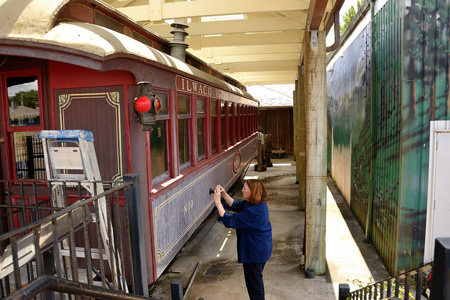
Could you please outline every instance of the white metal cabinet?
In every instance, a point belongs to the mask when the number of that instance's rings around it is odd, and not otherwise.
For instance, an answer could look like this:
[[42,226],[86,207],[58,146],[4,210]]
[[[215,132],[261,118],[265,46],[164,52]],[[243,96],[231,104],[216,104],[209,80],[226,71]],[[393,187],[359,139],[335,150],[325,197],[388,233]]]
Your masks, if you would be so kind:
[[429,175],[426,230],[424,260],[425,264],[434,260],[434,249],[435,239],[439,237],[450,237],[450,121],[432,121],[430,124],[430,148],[429,171]]

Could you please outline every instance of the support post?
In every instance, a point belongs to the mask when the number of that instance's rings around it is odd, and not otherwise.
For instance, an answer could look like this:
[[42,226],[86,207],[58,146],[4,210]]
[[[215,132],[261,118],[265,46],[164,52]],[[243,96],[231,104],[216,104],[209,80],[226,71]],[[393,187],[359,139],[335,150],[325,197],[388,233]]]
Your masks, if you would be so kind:
[[182,280],[177,279],[173,279],[171,283],[171,300],[183,300],[183,293],[182,284]]
[[430,300],[450,300],[450,238],[446,237],[446,238],[440,237],[442,238],[436,238],[435,243],[434,261],[432,271]]
[[130,226],[129,231],[131,243],[133,270],[135,290],[134,293],[143,296],[148,297],[148,279],[147,277],[145,245],[142,206],[140,191],[140,182],[138,174],[127,174],[123,176],[124,182],[132,182],[133,185],[125,189],[125,202],[128,207]]
[[317,34],[317,47],[311,47],[311,32],[307,32],[305,40],[305,73],[304,77],[305,97],[306,159],[306,188],[305,235],[305,269],[313,269],[316,275],[325,275],[325,244],[326,222],[326,179],[327,153],[326,136],[327,132],[326,103],[326,61],[325,32],[320,30]]
[[298,117],[299,121],[298,126],[298,145],[297,162],[299,175],[298,179],[299,185],[299,210],[306,210],[306,139],[305,116],[306,107],[305,104],[305,70],[304,65],[300,65],[298,71],[297,94],[298,100]]
[[371,155],[370,182],[370,194],[368,198],[368,205],[365,229],[365,241],[368,242],[372,239],[373,207],[374,193],[375,156],[376,148],[375,150],[377,131],[376,108],[376,81],[374,80],[376,77],[375,52],[373,49],[375,49],[375,41],[374,37],[376,33],[375,10],[375,2],[374,0],[370,2],[371,18],[371,50],[371,73],[370,94],[366,93],[368,98],[370,95],[371,107],[370,119],[371,137]]
[[[44,270],[43,275],[47,275],[52,276],[54,275],[54,254],[52,249],[49,249],[42,254],[43,256],[43,262]],[[49,290],[45,290],[45,299],[49,299],[50,300],[55,299],[54,294],[55,293]]]
[[338,299],[339,300],[346,300],[349,295],[350,291],[350,289],[349,284],[339,284],[338,289],[338,294],[339,292]]
[[300,183],[299,182],[299,175],[300,177],[299,170],[298,160],[299,138],[299,116],[298,89],[298,78],[295,82],[295,89],[293,92],[293,119],[294,147],[294,161],[296,161],[296,184]]

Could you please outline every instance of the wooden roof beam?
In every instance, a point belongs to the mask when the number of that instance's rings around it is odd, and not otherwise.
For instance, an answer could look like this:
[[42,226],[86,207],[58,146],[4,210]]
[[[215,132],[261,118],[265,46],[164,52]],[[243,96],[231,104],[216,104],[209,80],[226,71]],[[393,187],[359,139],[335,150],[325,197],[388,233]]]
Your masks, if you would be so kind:
[[325,10],[327,7],[328,0],[311,0],[310,3],[308,16],[309,22],[309,30],[319,30],[322,20],[323,19]]
[[217,65],[225,63],[250,62],[259,62],[263,63],[267,61],[277,61],[294,60],[298,59],[299,55],[298,53],[274,53],[272,54],[246,55],[226,56],[217,56],[210,58],[205,58],[203,59],[206,63],[211,64],[215,64]]
[[260,75],[261,76],[255,75],[256,76],[250,75],[241,75],[238,73],[234,73],[236,74],[229,74],[229,75],[242,83],[246,85],[263,85],[286,84],[291,84],[295,82],[296,78],[295,74],[285,75],[276,75],[272,74]]
[[309,1],[305,0],[284,0],[272,1],[250,0],[243,1],[241,0],[201,0],[186,2],[181,2],[163,3],[162,0],[149,0],[149,5],[142,5],[122,7],[117,9],[136,21],[146,21],[144,20],[157,21],[171,19],[191,18],[196,17],[222,15],[243,14],[280,11],[308,10],[309,5]]
[[228,73],[249,72],[254,72],[277,71],[287,71],[296,72],[298,67],[297,64],[297,60],[293,60],[289,61],[266,62],[263,64],[259,62],[234,63],[232,63],[217,65],[212,64],[211,66],[220,71],[223,71]]
[[208,47],[227,47],[250,46],[275,45],[276,44],[301,44],[303,41],[304,30],[300,31],[296,31],[280,32],[268,33],[246,34],[231,34],[220,36],[199,36],[187,37],[186,41],[189,45],[189,49],[198,49]]
[[266,45],[262,47],[258,45],[250,46],[221,47],[217,47],[211,48],[204,47],[200,50],[188,49],[188,52],[196,56],[209,58],[217,56],[227,56],[250,55],[264,54],[283,53],[299,53],[301,49],[301,45],[297,43],[298,44],[282,44]]
[[[248,19],[223,21],[201,22],[193,22],[186,24],[190,27],[186,29],[190,36],[225,34],[257,32],[284,31],[299,30],[303,30],[306,26],[305,22],[306,18],[306,12],[305,14],[305,18],[298,20],[293,20],[289,18],[283,17]],[[173,36],[170,32],[174,29],[168,24],[162,24],[148,24],[147,27],[153,31],[166,38],[172,38]]]

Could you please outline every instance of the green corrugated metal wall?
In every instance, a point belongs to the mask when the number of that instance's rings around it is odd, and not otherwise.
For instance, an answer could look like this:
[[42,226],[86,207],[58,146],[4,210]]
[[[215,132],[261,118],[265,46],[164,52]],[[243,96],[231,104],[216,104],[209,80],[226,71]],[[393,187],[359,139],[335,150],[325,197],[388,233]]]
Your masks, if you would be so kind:
[[398,0],[391,0],[377,13],[371,25],[375,27],[373,32],[374,60],[374,82],[372,83],[373,91],[374,122],[371,126],[375,126],[374,150],[373,179],[374,183],[373,200],[372,242],[380,254],[388,269],[392,274],[396,272],[397,258],[398,235],[400,223],[399,212],[399,194],[401,157],[400,152],[401,100],[401,37],[402,11]]
[[402,69],[403,73],[401,112],[401,153],[402,159],[400,179],[401,184],[400,195],[400,221],[398,244],[398,271],[405,269],[410,269],[422,263],[423,259],[424,240],[425,234],[428,184],[429,140],[430,120],[446,120],[450,119],[448,83],[449,85],[449,28],[450,4],[440,0],[429,0],[423,1],[413,0],[405,3],[403,28]]
[[374,27],[374,51],[375,71],[374,94],[375,138],[374,143],[375,157],[373,174],[374,182],[372,234],[371,239],[392,275],[404,270],[412,269],[422,264],[425,235],[428,182],[429,134],[429,121],[449,119],[449,99],[448,95],[449,71],[449,5],[439,1],[407,1],[391,0],[377,13],[372,23]]

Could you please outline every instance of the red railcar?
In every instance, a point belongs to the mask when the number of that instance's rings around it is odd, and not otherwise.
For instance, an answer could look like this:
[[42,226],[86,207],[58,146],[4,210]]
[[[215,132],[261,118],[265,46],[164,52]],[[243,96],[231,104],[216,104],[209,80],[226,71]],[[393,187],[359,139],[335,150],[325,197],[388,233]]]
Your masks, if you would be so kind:
[[[1,101],[0,144],[1,168],[0,179],[45,178],[38,135],[43,129],[80,129],[93,131],[102,180],[119,180],[126,173],[140,173],[143,202],[145,237],[149,283],[156,280],[214,206],[208,190],[218,183],[228,188],[237,180],[255,155],[257,148],[256,131],[258,102],[247,93],[242,85],[210,68],[202,61],[188,54],[185,62],[170,56],[169,43],[102,2],[89,0],[32,0],[28,1],[0,0],[0,97]],[[150,131],[142,130],[143,126],[137,121],[133,102],[140,92],[140,81],[150,81],[152,91],[161,101],[161,110]],[[5,195],[0,195],[0,202],[5,203]]]

